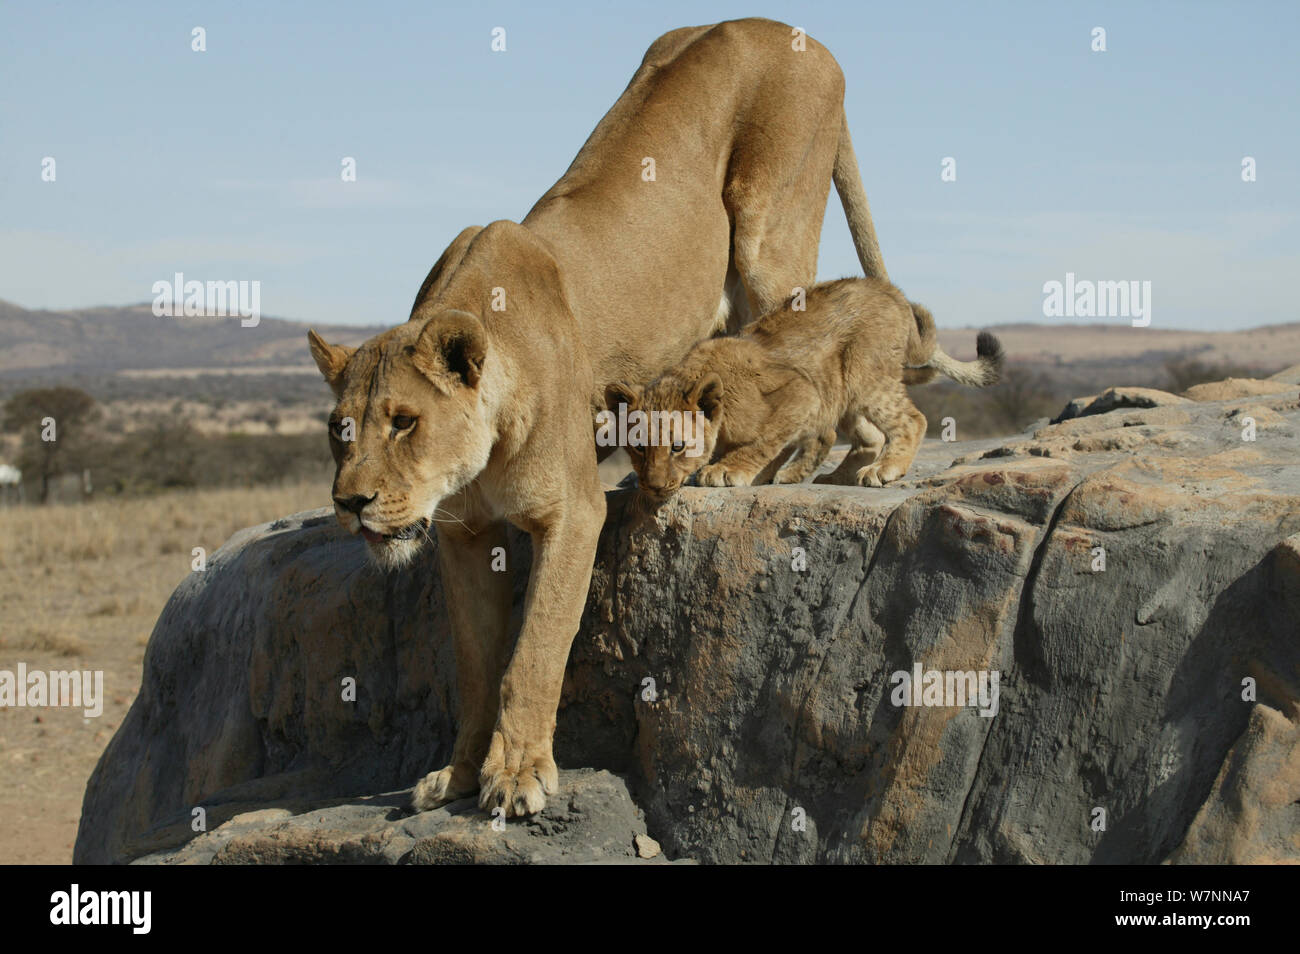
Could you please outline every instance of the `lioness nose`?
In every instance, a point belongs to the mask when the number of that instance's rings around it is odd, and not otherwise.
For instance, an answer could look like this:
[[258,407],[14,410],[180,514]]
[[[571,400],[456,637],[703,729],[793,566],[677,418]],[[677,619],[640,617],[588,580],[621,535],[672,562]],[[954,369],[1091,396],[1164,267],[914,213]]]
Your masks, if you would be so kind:
[[353,495],[345,497],[334,496],[334,499],[337,504],[344,509],[350,511],[359,516],[362,510],[371,502],[376,498],[377,494],[373,494],[368,497],[361,495]]

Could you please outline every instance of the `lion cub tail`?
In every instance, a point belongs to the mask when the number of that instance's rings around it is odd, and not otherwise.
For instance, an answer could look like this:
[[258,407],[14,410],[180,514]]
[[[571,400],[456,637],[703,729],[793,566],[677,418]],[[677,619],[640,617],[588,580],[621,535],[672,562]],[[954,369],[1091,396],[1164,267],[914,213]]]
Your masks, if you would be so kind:
[[999,382],[1004,361],[1004,352],[999,340],[991,332],[981,331],[977,337],[977,359],[970,362],[953,359],[940,348],[933,317],[927,308],[910,302],[915,326],[909,335],[903,381],[906,385],[927,383],[940,373],[961,384],[974,387],[989,387]]

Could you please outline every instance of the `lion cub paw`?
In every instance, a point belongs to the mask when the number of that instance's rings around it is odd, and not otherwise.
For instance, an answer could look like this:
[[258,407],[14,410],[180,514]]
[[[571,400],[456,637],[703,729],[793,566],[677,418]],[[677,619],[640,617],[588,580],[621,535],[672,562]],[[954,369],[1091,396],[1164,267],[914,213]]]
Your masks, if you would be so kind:
[[538,813],[546,806],[546,796],[558,790],[558,769],[550,756],[515,753],[515,757],[504,759],[499,754],[505,747],[498,743],[501,737],[497,735],[494,739],[491,752],[480,773],[480,785],[479,806],[485,811],[490,812],[499,807],[505,809],[506,817],[520,817]]
[[773,479],[773,484],[794,484],[803,482],[808,473],[807,468],[797,465],[790,465],[780,469],[775,475]]
[[857,470],[856,481],[859,486],[880,487],[901,477],[903,473],[896,467],[873,464]]
[[416,811],[427,811],[456,800],[472,795],[478,788],[475,773],[450,765],[442,769],[428,774],[415,786],[411,799],[411,807]]
[[730,469],[721,463],[714,463],[706,466],[699,471],[699,485],[704,486],[720,487],[729,486],[749,486],[752,481],[752,476],[736,470]]

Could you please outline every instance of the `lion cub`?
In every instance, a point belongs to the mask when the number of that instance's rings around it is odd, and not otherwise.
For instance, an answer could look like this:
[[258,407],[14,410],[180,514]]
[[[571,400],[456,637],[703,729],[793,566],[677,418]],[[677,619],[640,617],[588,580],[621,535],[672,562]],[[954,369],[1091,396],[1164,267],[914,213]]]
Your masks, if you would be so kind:
[[662,440],[629,442],[628,449],[643,493],[660,501],[675,492],[696,470],[704,486],[743,486],[755,483],[797,483],[819,468],[841,430],[853,445],[841,466],[816,482],[879,486],[904,476],[922,442],[927,422],[908,397],[904,385],[927,382],[940,372],[963,384],[984,388],[997,382],[1004,354],[994,335],[979,333],[976,362],[955,361],[939,348],[933,318],[926,308],[909,302],[896,287],[877,279],[857,278],[822,283],[807,290],[805,308],[796,310],[794,297],[737,336],[700,341],[679,364],[643,388],[613,383],[605,393],[608,409],[659,413],[688,428],[698,421],[704,434],[665,433]]

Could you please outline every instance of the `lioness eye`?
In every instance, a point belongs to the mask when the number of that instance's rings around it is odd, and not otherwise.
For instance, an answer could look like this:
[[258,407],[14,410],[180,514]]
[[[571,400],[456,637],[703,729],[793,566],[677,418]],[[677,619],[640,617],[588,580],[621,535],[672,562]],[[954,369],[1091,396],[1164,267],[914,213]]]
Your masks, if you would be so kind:
[[416,422],[416,418],[408,415],[395,415],[392,420],[393,427],[399,431],[404,431],[413,427]]
[[684,443],[680,441],[675,441],[672,445],[672,454],[678,454],[682,453],[685,447]]

